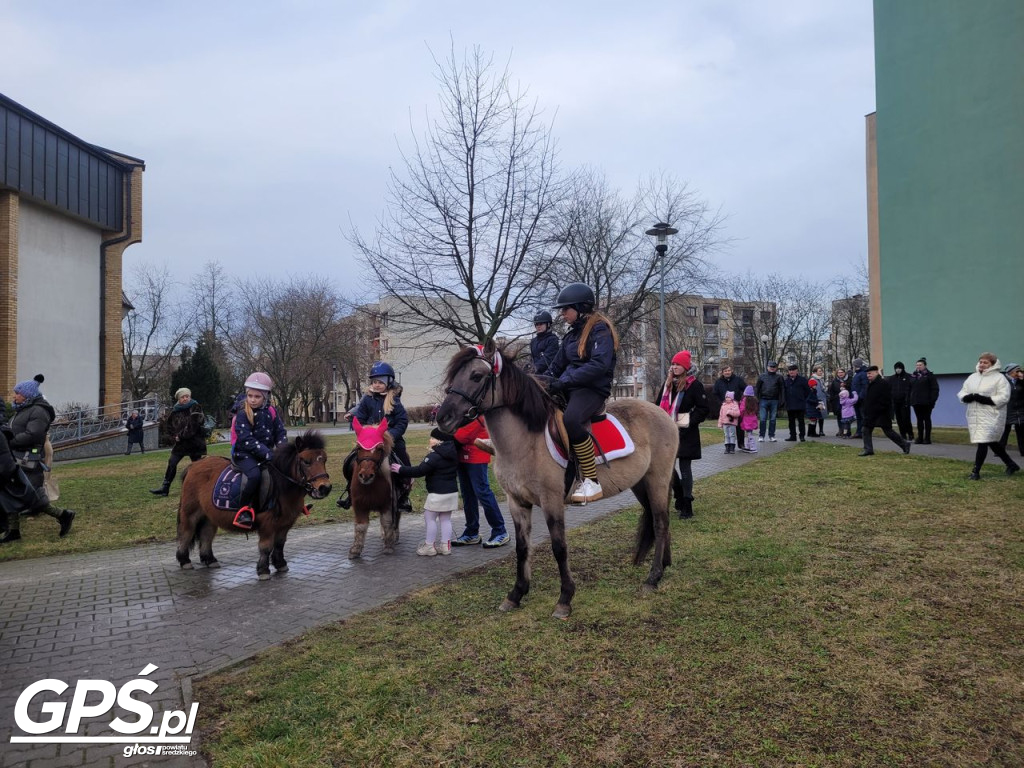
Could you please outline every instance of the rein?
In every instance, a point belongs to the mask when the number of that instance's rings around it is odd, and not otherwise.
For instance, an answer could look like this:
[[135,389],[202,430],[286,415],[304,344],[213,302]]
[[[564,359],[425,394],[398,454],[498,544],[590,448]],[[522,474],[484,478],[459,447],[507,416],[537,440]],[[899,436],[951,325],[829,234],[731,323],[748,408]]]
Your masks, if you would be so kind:
[[307,477],[301,468],[299,470],[301,481],[295,479],[289,474],[282,471],[271,462],[267,465],[281,477],[292,484],[303,488],[306,494],[311,495],[314,489],[312,483],[317,480],[324,478],[329,478],[329,474],[326,471],[312,477]]

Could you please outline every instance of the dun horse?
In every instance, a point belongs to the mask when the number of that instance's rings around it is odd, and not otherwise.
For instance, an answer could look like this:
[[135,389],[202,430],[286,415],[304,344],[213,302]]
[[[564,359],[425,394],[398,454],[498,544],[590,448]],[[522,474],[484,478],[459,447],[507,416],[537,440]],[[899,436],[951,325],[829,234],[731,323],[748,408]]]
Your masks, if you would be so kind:
[[359,558],[363,551],[371,513],[377,512],[380,520],[384,554],[393,554],[399,538],[399,525],[401,509],[397,507],[389,465],[393,442],[391,435],[387,431],[388,423],[386,419],[376,426],[363,426],[354,418],[353,425],[357,438],[354,475],[350,483],[350,494],[355,521],[354,541],[349,551],[349,558]]
[[[540,506],[546,519],[561,580],[560,595],[553,616],[568,619],[576,587],[569,568],[564,519],[566,493],[563,468],[551,457],[544,435],[554,407],[538,382],[512,364],[503,364],[500,352],[490,345],[482,351],[471,346],[454,355],[446,370],[446,396],[436,416],[439,427],[450,433],[483,413],[496,453],[494,472],[506,494],[516,530],[517,576],[515,584],[499,608],[505,612],[516,608],[530,589],[531,571],[530,541],[533,505]],[[678,429],[658,406],[641,400],[621,400],[610,403],[606,409],[626,428],[636,447],[632,454],[598,466],[598,476],[605,498],[631,488],[643,508],[636,534],[634,563],[639,566],[653,547],[653,561],[643,589],[654,591],[671,561],[668,504],[670,483],[678,444]]]
[[[257,512],[253,531],[259,535],[257,573],[260,580],[270,579],[270,563],[279,572],[286,572],[289,568],[282,552],[288,532],[304,509],[304,498],[307,494],[316,499],[323,499],[331,492],[332,486],[326,468],[327,457],[324,440],[318,432],[308,431],[293,441],[278,446],[270,463],[270,486],[266,505]],[[201,562],[211,568],[221,567],[212,550],[212,543],[218,528],[238,533],[232,522],[236,511],[220,509],[213,504],[213,491],[219,476],[229,462],[226,458],[210,456],[189,466],[183,477],[178,517],[177,559],[182,569],[192,569],[189,552],[198,542]]]

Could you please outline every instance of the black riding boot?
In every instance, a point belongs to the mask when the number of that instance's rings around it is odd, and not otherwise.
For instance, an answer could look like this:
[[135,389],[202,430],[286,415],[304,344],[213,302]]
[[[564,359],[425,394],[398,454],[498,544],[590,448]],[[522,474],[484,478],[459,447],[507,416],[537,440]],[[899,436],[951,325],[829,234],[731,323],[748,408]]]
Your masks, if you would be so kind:
[[7,516],[7,529],[0,536],[0,544],[17,541],[21,539],[20,530],[20,515],[16,513]]
[[151,489],[150,492],[151,493],[158,496],[163,496],[165,497],[169,495],[169,490],[171,483],[170,481],[164,480],[160,488],[158,489]]
[[343,475],[346,481],[345,488],[337,500],[336,504],[339,508],[346,509],[351,509],[350,489],[356,454],[353,449],[343,462]]
[[[682,498],[682,507],[679,511],[679,519],[688,519],[693,517],[692,498]],[[679,508],[677,504],[677,509]]]

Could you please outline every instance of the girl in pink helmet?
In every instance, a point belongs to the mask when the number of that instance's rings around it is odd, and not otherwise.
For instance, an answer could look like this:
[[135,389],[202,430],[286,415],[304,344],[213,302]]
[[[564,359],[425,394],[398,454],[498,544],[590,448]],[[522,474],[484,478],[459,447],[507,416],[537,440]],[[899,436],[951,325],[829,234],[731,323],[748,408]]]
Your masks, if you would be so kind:
[[236,441],[232,449],[232,461],[245,476],[240,498],[241,508],[235,518],[235,525],[241,528],[251,528],[255,519],[255,510],[252,505],[258,494],[262,466],[271,460],[275,447],[287,440],[286,430],[282,420],[269,401],[272,384],[270,377],[264,372],[255,372],[249,376],[244,385],[246,397],[244,405],[237,412],[234,422]]

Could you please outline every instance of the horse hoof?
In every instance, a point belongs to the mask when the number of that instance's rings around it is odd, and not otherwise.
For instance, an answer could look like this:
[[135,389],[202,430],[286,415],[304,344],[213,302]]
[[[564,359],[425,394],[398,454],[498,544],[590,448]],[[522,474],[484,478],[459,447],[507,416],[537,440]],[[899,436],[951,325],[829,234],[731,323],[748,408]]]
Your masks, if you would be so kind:
[[555,610],[552,615],[552,618],[563,620],[567,620],[571,614],[571,606],[561,604],[557,604]]
[[499,606],[499,611],[504,612],[509,612],[513,611],[519,607],[517,604],[506,598],[502,602]]
[[219,569],[222,565],[216,560],[212,560],[214,561],[207,562],[206,565],[208,569]]
[[276,568],[276,569],[278,573],[285,573],[289,571],[289,566],[287,565],[283,565]]
[[264,581],[272,579],[271,578],[271,574],[269,573],[262,573],[258,574],[258,576],[259,581]]
[[190,562],[180,563],[180,568],[183,570],[190,570],[194,569],[194,565]]
[[641,595],[645,597],[655,594],[657,591],[657,587],[658,586],[644,583],[641,588]]
[[395,553],[395,548],[392,546],[388,547],[384,547],[383,550],[383,554],[387,555],[391,555]]

